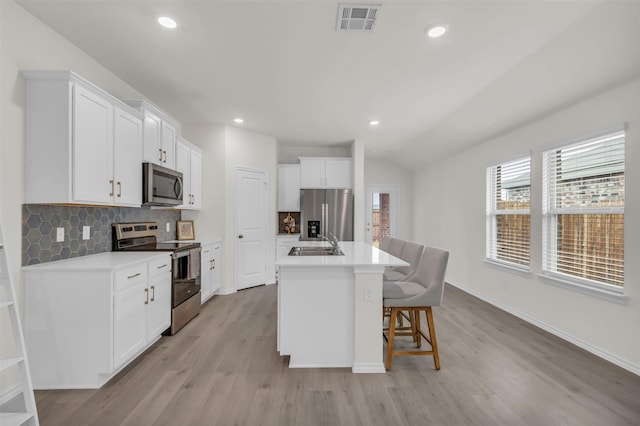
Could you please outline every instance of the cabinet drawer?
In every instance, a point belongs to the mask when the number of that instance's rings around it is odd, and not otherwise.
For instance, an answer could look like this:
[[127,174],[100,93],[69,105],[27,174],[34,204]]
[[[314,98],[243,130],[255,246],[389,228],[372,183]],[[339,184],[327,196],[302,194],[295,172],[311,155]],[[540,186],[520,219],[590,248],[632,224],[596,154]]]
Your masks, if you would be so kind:
[[158,275],[167,272],[171,271],[171,259],[169,255],[167,255],[166,258],[154,260],[148,263],[148,276],[150,277]]
[[115,276],[114,291],[117,292],[129,286],[137,283],[142,282],[147,280],[147,262],[116,271]]

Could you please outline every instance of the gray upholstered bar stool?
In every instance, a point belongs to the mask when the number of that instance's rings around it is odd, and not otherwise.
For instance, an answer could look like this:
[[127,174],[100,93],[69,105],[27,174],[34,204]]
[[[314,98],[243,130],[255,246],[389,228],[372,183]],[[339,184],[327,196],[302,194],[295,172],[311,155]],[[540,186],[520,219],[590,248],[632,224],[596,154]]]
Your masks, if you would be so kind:
[[393,237],[387,236],[386,236],[382,238],[379,243],[379,249],[386,252],[389,252],[389,248]]
[[[386,362],[386,369],[391,370],[392,359],[393,355],[433,355],[436,370],[440,369],[439,357],[432,311],[432,306],[441,306],[443,298],[444,281],[449,255],[447,251],[431,247],[426,247],[417,269],[410,281],[384,281],[383,286],[383,310],[390,310],[390,318],[397,318],[400,312],[404,311],[408,312],[408,317],[411,323],[409,327],[402,327],[397,330],[396,321],[389,321],[388,332],[385,336],[388,343]],[[417,347],[421,349],[423,337],[430,345],[432,350],[418,350],[398,351],[394,350],[394,339],[399,336],[411,336]],[[428,336],[421,330],[421,311],[425,312],[428,330]]]
[[404,281],[410,279],[417,269],[420,260],[424,250],[424,245],[415,242],[403,240],[398,240],[402,242],[402,250],[397,254],[391,253],[393,256],[398,257],[408,263],[409,263],[409,266],[403,267],[395,267],[385,271],[384,274],[384,280],[389,281]]

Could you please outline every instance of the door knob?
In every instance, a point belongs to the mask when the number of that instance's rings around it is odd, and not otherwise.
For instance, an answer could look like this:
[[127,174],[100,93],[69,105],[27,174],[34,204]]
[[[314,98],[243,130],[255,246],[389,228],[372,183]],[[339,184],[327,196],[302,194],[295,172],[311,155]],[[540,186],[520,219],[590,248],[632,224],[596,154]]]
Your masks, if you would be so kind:
[[239,238],[241,239],[245,237],[244,236],[243,234],[239,234],[238,237]]

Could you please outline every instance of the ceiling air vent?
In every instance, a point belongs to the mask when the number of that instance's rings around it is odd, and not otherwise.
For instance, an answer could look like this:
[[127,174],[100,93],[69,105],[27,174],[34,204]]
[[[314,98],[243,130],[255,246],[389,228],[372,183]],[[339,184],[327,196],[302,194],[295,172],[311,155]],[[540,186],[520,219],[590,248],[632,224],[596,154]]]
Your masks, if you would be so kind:
[[381,4],[339,4],[337,23],[337,31],[361,31],[368,32],[374,30],[376,21],[380,13]]

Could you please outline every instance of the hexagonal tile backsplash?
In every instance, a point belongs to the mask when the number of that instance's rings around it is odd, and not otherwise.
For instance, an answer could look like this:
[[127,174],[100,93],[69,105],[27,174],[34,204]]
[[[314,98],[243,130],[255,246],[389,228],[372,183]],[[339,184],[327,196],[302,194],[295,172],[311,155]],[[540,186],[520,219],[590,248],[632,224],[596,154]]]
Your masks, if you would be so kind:
[[[141,208],[109,208],[86,206],[37,205],[30,204],[22,206],[22,266],[29,265],[111,251],[112,243],[112,235],[111,224],[121,222],[152,221],[159,223],[158,241],[175,240],[175,222],[181,218],[180,211],[159,209]],[[57,227],[64,227],[64,242],[56,242]],[[90,226],[90,237],[87,241],[82,239],[82,230],[84,226]],[[165,225],[168,221],[171,225],[171,232],[165,232]]]

